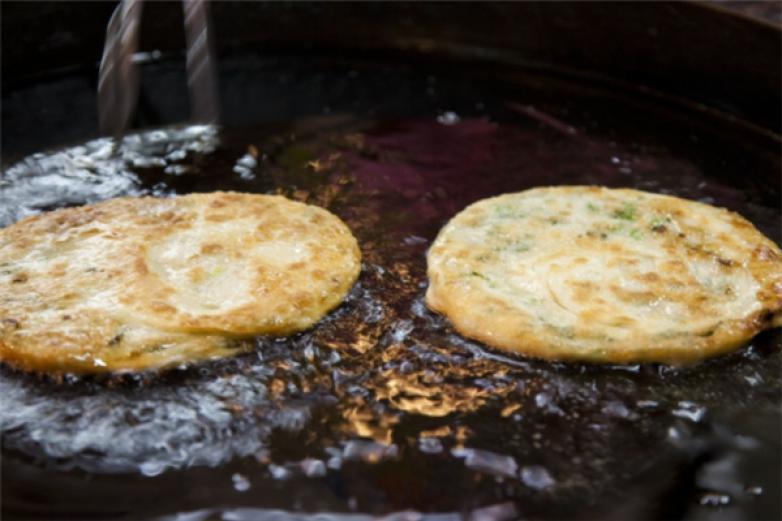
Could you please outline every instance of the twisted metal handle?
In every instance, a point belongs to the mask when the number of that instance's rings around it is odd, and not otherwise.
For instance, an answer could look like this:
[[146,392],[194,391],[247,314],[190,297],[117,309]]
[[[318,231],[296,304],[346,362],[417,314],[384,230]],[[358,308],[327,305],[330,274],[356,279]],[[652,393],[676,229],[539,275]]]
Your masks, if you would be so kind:
[[101,132],[119,138],[127,127],[133,114],[137,102],[139,81],[137,66],[133,62],[133,56],[136,52],[142,8],[141,0],[123,0],[114,11],[108,23],[104,48],[99,70],[98,89],[98,104],[99,128]]
[[[142,0],[122,0],[113,13],[107,27],[105,44],[99,70],[98,95],[99,128],[101,132],[120,138],[128,127],[136,107],[140,82],[138,66],[134,59],[137,50],[142,9]],[[210,35],[208,2],[204,0],[183,0],[184,22],[187,48],[186,63],[192,120],[204,123],[216,123],[219,117],[219,105],[217,83]]]

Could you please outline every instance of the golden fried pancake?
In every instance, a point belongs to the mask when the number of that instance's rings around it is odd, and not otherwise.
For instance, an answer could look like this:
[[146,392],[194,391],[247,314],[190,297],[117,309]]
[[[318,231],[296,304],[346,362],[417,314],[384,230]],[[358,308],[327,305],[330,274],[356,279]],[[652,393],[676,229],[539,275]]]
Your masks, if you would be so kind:
[[639,362],[689,363],[722,353],[742,345],[761,330],[782,325],[782,251],[741,216],[726,210],[687,200],[633,190],[575,186],[540,188],[478,201],[459,213],[442,229],[428,254],[429,287],[425,298],[430,308],[447,316],[461,334],[500,349],[546,359],[616,363]]
[[308,328],[341,302],[360,272],[360,253],[355,239],[344,223],[328,211],[281,197],[220,192],[168,198],[121,198],[82,207],[61,210],[27,218],[0,231],[0,360],[29,370],[91,372],[145,369],[230,354],[243,345],[240,338],[255,335],[285,335]]

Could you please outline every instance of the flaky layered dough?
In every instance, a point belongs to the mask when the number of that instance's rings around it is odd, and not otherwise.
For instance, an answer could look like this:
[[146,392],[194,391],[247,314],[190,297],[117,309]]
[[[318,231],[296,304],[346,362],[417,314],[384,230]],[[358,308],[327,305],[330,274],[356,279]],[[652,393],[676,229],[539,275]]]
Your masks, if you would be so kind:
[[247,345],[240,339],[253,335],[285,335],[308,328],[342,301],[360,272],[360,253],[355,239],[341,219],[323,209],[275,196],[217,192],[168,198],[121,198],[82,207],[61,210],[30,217],[0,231],[0,358],[7,363],[27,370],[90,372],[137,370],[229,355]]
[[691,363],[738,348],[762,329],[782,325],[782,254],[779,248],[738,214],[696,202],[628,189],[566,186],[534,189],[482,200],[464,209],[444,227],[428,253],[429,287],[425,299],[430,308],[445,315],[461,334],[500,349],[544,359],[618,363],[640,362]]

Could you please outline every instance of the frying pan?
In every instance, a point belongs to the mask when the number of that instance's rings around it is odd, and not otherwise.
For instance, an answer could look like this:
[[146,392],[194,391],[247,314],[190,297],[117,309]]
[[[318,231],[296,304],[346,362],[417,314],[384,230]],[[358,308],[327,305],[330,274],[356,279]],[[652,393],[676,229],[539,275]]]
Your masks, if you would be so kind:
[[[740,212],[780,243],[780,30],[709,5],[686,3],[215,3],[212,10],[219,60],[223,128],[185,127],[128,139],[119,160],[92,157],[99,167],[88,175],[69,171],[76,156],[94,153],[105,141],[96,141],[95,72],[112,3],[3,3],[3,202],[9,221],[18,209],[44,210],[126,193],[168,194],[221,189],[280,193],[328,207],[351,225],[365,255],[362,275],[346,303],[314,328],[290,339],[257,339],[257,349],[230,359],[151,375],[53,380],[2,369],[3,404],[2,509],[3,519],[205,519],[356,519],[386,515],[396,519],[780,519],[780,334],[767,331],[739,352],[689,368],[560,364],[506,357],[460,337],[422,305],[426,249],[448,217],[478,198],[540,185],[589,183],[637,187],[711,202]],[[144,64],[136,128],[155,128],[187,120],[180,4],[148,3],[142,25],[141,50],[161,50]],[[252,144],[263,158],[252,170],[236,168]],[[88,142],[92,144],[23,161],[31,153]],[[52,172],[64,185],[34,184]]]

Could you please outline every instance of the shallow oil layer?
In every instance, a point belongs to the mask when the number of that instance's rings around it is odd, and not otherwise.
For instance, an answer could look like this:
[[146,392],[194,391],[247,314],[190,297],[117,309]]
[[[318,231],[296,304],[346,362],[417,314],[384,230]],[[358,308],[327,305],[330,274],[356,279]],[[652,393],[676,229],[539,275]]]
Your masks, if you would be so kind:
[[[615,367],[556,364],[503,356],[464,339],[424,306],[426,249],[449,217],[477,198],[547,184],[605,184],[663,192],[730,207],[746,216],[768,235],[779,241],[778,198],[761,185],[747,184],[737,175],[743,164],[724,160],[722,176],[711,175],[714,158],[664,147],[622,143],[535,107],[510,103],[491,116],[466,117],[444,110],[437,117],[376,120],[335,115],[255,128],[191,127],[156,131],[127,138],[115,151],[106,139],[28,159],[7,169],[2,180],[0,225],[41,210],[128,194],[165,195],[217,189],[279,193],[331,209],[346,221],[358,239],[365,259],[360,280],[344,304],[311,330],[288,339],[257,339],[255,351],[234,358],[157,374],[55,381],[2,369],[0,383],[5,509],[142,517],[192,510],[192,519],[253,519],[286,511],[387,513],[408,511],[465,513],[481,507],[486,519],[509,519],[519,515],[550,518],[709,518],[708,512],[773,513],[779,487],[780,331],[766,332],[740,352],[687,369],[648,365]],[[45,481],[54,492],[31,493]]]

